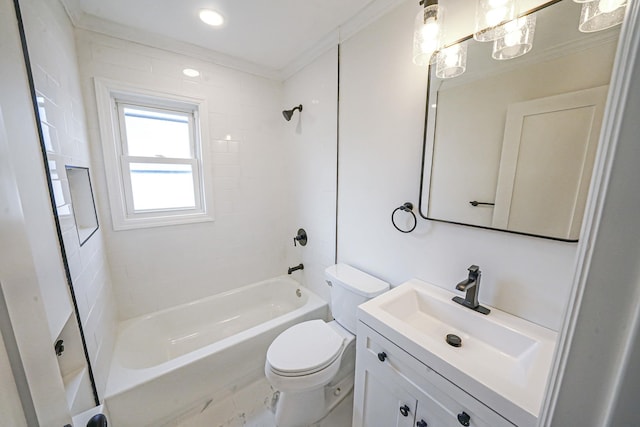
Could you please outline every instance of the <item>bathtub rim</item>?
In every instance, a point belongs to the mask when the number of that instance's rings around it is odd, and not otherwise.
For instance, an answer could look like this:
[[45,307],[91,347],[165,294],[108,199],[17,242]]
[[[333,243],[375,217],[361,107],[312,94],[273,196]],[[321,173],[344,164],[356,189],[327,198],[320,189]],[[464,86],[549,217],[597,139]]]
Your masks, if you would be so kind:
[[[184,303],[139,316],[119,322],[104,395],[105,400],[150,382],[159,376],[171,373],[190,363],[198,361],[218,352],[249,340],[270,329],[291,321],[306,314],[326,308],[325,313],[328,321],[330,304],[308,288],[288,276],[278,276],[273,278],[254,283],[197,300]],[[301,306],[290,312],[244,330],[240,332],[204,346],[191,352],[153,366],[135,369],[122,366],[119,362],[118,339],[122,331],[133,324],[164,313],[179,310],[215,298],[219,298],[250,289],[267,283],[283,280],[307,292],[307,301]]]

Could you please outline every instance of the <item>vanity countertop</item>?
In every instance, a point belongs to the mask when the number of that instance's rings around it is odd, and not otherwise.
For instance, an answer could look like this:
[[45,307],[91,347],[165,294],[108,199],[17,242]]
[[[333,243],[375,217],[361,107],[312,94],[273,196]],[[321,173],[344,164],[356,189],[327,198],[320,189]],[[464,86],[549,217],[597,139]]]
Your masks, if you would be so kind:
[[[455,303],[451,299],[458,294],[417,279],[413,279],[358,307],[358,319],[372,328],[441,375],[516,425],[524,427],[534,427],[541,409],[558,333],[492,307],[490,314],[484,315]],[[462,345],[456,348],[445,341],[448,334],[454,334],[462,339]]]

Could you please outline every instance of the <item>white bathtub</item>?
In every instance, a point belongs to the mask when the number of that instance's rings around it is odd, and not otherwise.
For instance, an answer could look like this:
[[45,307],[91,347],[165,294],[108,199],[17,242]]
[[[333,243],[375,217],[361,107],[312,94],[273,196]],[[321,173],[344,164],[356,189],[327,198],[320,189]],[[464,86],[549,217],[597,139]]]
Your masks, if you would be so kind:
[[243,287],[235,290],[126,321],[120,324],[105,395],[111,425],[118,427],[159,425],[217,395],[256,380],[262,376],[267,348],[275,337],[291,325],[307,320],[328,317],[328,307],[326,302],[287,276],[283,276]]

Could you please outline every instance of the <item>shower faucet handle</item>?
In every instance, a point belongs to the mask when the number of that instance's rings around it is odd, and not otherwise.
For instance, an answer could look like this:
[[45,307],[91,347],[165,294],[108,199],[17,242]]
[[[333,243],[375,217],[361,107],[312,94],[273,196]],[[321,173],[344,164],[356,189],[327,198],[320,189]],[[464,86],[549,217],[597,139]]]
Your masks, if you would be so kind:
[[302,247],[306,245],[308,240],[306,231],[304,229],[300,228],[297,233],[297,235],[293,238],[294,244],[294,246],[297,246],[298,241]]

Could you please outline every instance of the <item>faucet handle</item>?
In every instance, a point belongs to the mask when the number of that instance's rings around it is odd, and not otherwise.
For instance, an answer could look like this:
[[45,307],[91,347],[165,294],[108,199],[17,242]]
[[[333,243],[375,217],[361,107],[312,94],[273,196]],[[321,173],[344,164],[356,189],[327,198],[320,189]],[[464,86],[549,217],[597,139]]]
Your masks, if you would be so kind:
[[475,274],[479,273],[479,266],[475,265],[471,265],[468,269],[469,272],[473,274]]
[[307,243],[308,239],[306,231],[304,229],[300,228],[297,233],[297,235],[293,237],[294,242],[294,246],[296,246],[298,242],[301,246],[305,246]]

